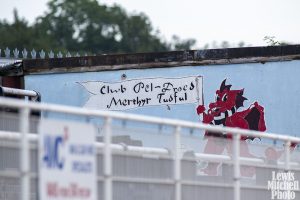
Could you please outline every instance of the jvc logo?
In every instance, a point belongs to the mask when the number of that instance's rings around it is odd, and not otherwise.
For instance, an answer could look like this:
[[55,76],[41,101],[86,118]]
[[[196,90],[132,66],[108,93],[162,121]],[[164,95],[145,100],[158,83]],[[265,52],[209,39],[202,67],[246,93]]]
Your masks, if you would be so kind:
[[64,158],[62,158],[60,154],[60,150],[64,144],[64,140],[63,137],[59,136],[45,136],[44,139],[44,151],[45,153],[43,157],[43,162],[45,163],[48,168],[55,168],[62,169],[64,165]]

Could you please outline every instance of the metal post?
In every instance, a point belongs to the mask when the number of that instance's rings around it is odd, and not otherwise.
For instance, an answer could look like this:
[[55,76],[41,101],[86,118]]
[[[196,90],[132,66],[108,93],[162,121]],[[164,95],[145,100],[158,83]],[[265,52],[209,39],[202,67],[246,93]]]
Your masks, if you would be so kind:
[[112,162],[111,143],[111,117],[107,117],[105,118],[104,129],[104,171],[104,200],[112,200]]
[[175,135],[175,145],[174,169],[175,190],[175,200],[181,200],[181,154],[182,156],[181,141],[180,132],[181,128],[180,126],[176,126]]
[[234,179],[234,200],[240,200],[240,157],[240,138],[241,138],[240,134],[234,134],[233,141],[233,157]]
[[21,147],[20,152],[20,161],[21,167],[20,165],[21,179],[21,199],[24,200],[29,200],[30,194],[30,187],[29,164],[30,155],[29,150],[28,136],[29,128],[29,108],[25,107],[24,107],[20,109],[20,113],[19,118],[20,116],[20,121],[19,128],[20,126],[21,139],[20,143]]
[[285,141],[285,170],[288,171],[289,171],[290,166],[289,162],[290,164],[290,153],[291,141]]

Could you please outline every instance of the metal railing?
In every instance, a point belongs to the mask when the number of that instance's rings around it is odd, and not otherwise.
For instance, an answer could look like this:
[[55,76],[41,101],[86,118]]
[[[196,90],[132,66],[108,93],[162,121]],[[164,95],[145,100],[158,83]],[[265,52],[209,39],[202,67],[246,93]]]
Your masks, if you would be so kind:
[[0,86],[0,96],[12,95],[17,96],[23,97],[27,97],[31,100],[40,102],[40,100],[41,98],[39,93],[35,91],[12,88]]
[[[272,133],[262,133],[255,131],[216,126],[179,120],[153,117],[117,112],[89,110],[81,108],[50,104],[29,102],[5,98],[0,98],[0,106],[3,107],[17,108],[19,111],[20,129],[19,133],[13,133],[2,131],[0,133],[0,141],[6,138],[15,139],[20,141],[20,165],[21,187],[21,196],[23,200],[28,200],[30,196],[29,194],[30,188],[30,141],[33,140],[37,143],[37,135],[29,134],[30,114],[31,111],[39,111],[60,113],[91,117],[99,117],[104,119],[103,138],[103,142],[95,142],[97,149],[101,150],[103,155],[103,177],[100,178],[104,185],[103,193],[103,200],[113,200],[113,181],[122,181],[149,182],[146,178],[142,179],[119,177],[114,176],[112,172],[113,166],[112,160],[113,152],[126,150],[130,152],[156,154],[161,155],[167,155],[170,153],[165,149],[129,146],[125,148],[123,145],[112,144],[112,122],[115,120],[122,120],[147,123],[151,124],[166,125],[174,128],[174,142],[173,169],[173,180],[152,180],[150,181],[165,184],[169,184],[174,185],[174,199],[178,200],[182,199],[182,187],[185,185],[196,185],[207,184],[194,181],[186,181],[182,180],[182,169],[181,142],[182,136],[180,131],[184,128],[188,128],[205,130],[219,132],[229,133],[233,135],[232,145],[233,149],[231,156],[195,153],[195,157],[204,160],[220,162],[227,162],[232,163],[233,169],[233,185],[228,184],[218,185],[221,187],[233,187],[234,200],[241,200],[241,185],[240,168],[247,163],[251,166],[258,166],[265,160],[257,158],[245,158],[240,156],[240,140],[241,136],[247,136],[263,138],[282,141],[285,145],[285,149],[284,153],[285,157],[284,163],[279,163],[279,168],[286,170],[290,170],[292,166],[299,166],[299,163],[291,162],[290,157],[291,143],[300,143],[300,138]],[[217,183],[210,186],[218,187]]]

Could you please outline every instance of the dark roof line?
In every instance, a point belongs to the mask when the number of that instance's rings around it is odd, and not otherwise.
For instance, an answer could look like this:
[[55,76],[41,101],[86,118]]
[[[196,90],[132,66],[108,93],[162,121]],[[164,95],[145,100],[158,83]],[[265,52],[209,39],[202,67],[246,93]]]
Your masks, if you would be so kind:
[[129,54],[121,54],[101,55],[76,57],[37,59],[23,59],[23,74],[46,73],[82,72],[91,71],[120,70],[125,69],[139,69],[161,67],[167,67],[192,65],[209,65],[224,64],[247,63],[259,62],[263,63],[273,61],[292,60],[296,60],[300,59],[300,45],[287,45],[283,46],[273,46],[257,47],[235,48],[219,49],[197,50],[178,51],[164,52],[141,53]]

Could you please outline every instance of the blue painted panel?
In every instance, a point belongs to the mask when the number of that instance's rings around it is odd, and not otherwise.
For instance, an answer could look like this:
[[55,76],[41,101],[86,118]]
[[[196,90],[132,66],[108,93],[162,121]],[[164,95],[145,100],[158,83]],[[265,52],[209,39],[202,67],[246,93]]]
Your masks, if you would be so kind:
[[[43,102],[55,103],[76,106],[83,106],[90,94],[81,86],[76,82],[89,81],[104,81],[115,82],[121,80],[121,75],[125,73],[127,75],[127,79],[149,77],[180,77],[194,75],[200,75],[204,77],[203,83],[204,87],[204,99],[206,108],[210,102],[214,101],[215,95],[215,91],[219,88],[221,81],[227,78],[227,84],[232,84],[232,89],[238,89],[245,88],[244,95],[248,99],[245,103],[245,108],[255,101],[258,101],[261,105],[265,107],[265,117],[268,132],[282,133],[300,136],[300,124],[297,119],[300,119],[300,78],[300,61],[290,61],[286,62],[270,62],[263,64],[259,63],[226,65],[190,66],[167,68],[122,70],[118,71],[55,74],[33,75],[29,75],[25,77],[25,88],[41,92]],[[200,121],[195,110],[197,105],[188,104],[190,105],[171,105],[169,111],[166,106],[154,106],[129,110],[125,112],[180,119],[194,121]]]

